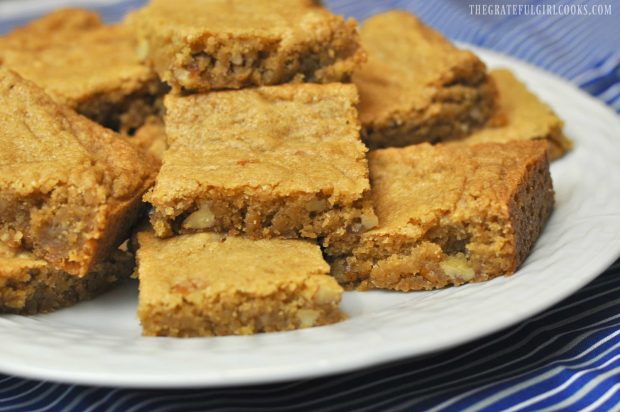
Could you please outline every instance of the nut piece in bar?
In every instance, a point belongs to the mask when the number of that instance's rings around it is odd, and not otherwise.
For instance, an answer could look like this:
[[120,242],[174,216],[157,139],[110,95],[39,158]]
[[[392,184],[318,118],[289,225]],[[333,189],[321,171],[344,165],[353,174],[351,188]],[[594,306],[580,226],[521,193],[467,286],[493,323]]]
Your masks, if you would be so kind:
[[362,138],[369,148],[400,147],[423,142],[435,143],[445,139],[463,136],[485,123],[495,110],[497,90],[487,74],[485,65],[472,52],[457,49],[439,33],[426,26],[414,16],[403,11],[391,11],[368,18],[361,29],[361,42],[368,55],[368,61],[352,77],[360,93],[360,118],[363,128]]
[[69,109],[56,103],[37,86],[4,67],[0,67],[0,240],[11,247],[33,252],[34,256],[46,260],[57,269],[76,275],[85,275],[98,263],[105,261],[126,237],[141,209],[141,198],[154,179],[155,165],[142,159],[143,155],[124,139]]
[[202,233],[178,236],[168,239],[159,239],[149,232],[142,232],[137,235],[138,274],[140,283],[138,315],[145,335],[182,337],[224,335],[245,335],[263,332],[282,331],[331,324],[344,319],[338,307],[343,290],[329,274],[329,266],[323,259],[319,247],[308,242],[282,239],[254,240],[211,233]]
[[333,263],[332,272],[342,284],[364,288],[392,289],[401,291],[424,290],[487,280],[497,276],[512,274],[525,259],[539,236],[553,209],[554,197],[547,156],[547,144],[543,141],[514,141],[509,143],[486,143],[468,146],[423,144],[401,148],[382,149],[369,153],[369,163],[374,204],[379,220],[379,226],[363,234],[360,243],[353,248],[349,256],[337,258]]
[[333,244],[341,248],[356,239],[360,233],[377,224],[370,200],[366,149],[360,140],[356,108],[357,94],[354,86],[334,83],[329,85],[303,84],[273,86],[184,96],[170,95],[166,97],[166,133],[170,148],[164,153],[163,164],[154,187],[144,198],[154,206],[150,219],[158,236],[205,231],[226,232],[230,234],[245,234],[253,238],[284,237],[318,239],[330,254],[337,254]]
[[279,84],[294,81],[327,83],[348,80],[354,69],[366,58],[359,45],[356,23],[334,15],[314,0],[187,0],[182,2],[167,0],[153,0],[144,8],[130,15],[127,20],[139,41],[139,54],[152,65],[162,79],[176,89],[203,91],[214,89],[235,89],[250,86]]

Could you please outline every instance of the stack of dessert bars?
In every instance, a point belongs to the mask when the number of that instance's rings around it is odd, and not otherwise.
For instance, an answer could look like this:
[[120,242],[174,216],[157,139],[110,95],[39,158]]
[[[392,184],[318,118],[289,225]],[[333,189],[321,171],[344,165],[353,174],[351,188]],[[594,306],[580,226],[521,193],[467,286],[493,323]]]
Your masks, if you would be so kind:
[[104,25],[94,13],[74,9],[57,11],[0,38],[0,311],[23,313],[46,312],[90,297],[134,272],[139,280],[139,316],[145,336],[205,336],[280,331],[335,323],[346,316],[339,309],[343,289],[426,290],[484,280],[513,273],[527,256],[554,208],[548,158],[560,158],[571,146],[556,115],[507,70],[489,71],[476,55],[458,48],[410,14],[396,10],[369,18],[358,31],[357,23],[334,15],[314,0],[154,0],[116,25]]

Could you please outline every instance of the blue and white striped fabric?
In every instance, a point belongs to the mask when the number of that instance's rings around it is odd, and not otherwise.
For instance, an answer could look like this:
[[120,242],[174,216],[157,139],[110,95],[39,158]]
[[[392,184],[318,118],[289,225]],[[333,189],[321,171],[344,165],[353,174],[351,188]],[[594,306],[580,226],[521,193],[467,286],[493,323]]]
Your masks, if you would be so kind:
[[[496,334],[444,352],[339,376],[263,386],[204,390],[181,390],[159,391],[85,387],[33,381],[0,375],[0,411],[178,411],[211,410],[225,411],[336,410],[508,410],[583,410],[620,411],[620,263],[617,262],[589,286],[544,313]],[[386,1],[358,0],[327,0],[326,4],[336,12],[362,20],[369,15],[391,8],[408,9],[453,39],[474,44],[518,57],[566,78],[620,111],[620,32],[618,2],[606,1],[511,2],[517,4],[539,6],[579,6],[588,9],[602,5],[612,5],[612,16],[472,16],[468,2],[456,0],[438,2],[397,0]],[[0,0],[0,34],[60,5],[88,6],[101,12],[107,21],[118,20],[127,10],[140,6],[145,0]],[[507,5],[501,0],[481,0],[476,4]]]
[[461,346],[425,357],[332,377],[261,386],[212,389],[159,391],[99,388],[30,381],[12,377],[0,377],[0,411],[90,411],[149,412],[210,410],[225,411],[301,411],[310,410],[333,411],[474,410],[493,411],[592,410],[620,410],[620,263],[616,263],[606,273],[571,297],[545,312],[506,330]]

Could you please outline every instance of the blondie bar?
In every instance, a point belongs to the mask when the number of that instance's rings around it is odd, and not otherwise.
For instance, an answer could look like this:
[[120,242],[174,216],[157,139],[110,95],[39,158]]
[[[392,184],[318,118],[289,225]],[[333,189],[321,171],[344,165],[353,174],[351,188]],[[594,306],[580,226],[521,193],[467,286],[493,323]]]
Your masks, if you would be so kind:
[[138,234],[138,273],[140,285],[138,315],[142,324],[144,335],[181,337],[221,335],[244,335],[262,332],[281,331],[330,324],[343,319],[338,307],[343,290],[329,274],[329,267],[322,257],[318,246],[299,240],[253,240],[210,233],[184,235],[162,240],[147,231]]
[[58,11],[34,21],[0,39],[0,58],[4,65],[41,87],[59,103],[67,105],[80,113],[109,128],[130,134],[143,123],[146,117],[161,110],[161,99],[166,87],[152,70],[139,62],[135,54],[134,40],[126,29],[121,25],[105,26],[94,13],[77,9],[67,9]]
[[141,207],[141,197],[154,180],[155,166],[144,161],[141,153],[124,139],[69,109],[56,103],[37,86],[4,67],[0,67],[0,240],[15,248],[22,248],[51,263],[56,268],[72,274],[86,275],[95,264],[103,261],[125,238]]
[[334,83],[329,85],[299,84],[273,86],[186,96],[168,95],[165,100],[166,112],[165,124],[169,148],[164,154],[163,164],[154,187],[144,198],[154,206],[151,221],[158,236],[164,237],[179,233],[210,231],[245,234],[253,238],[281,237],[318,239],[329,252],[335,253],[332,244],[353,241],[361,232],[377,223],[368,195],[369,187],[366,149],[359,138],[359,126],[356,109],[357,93],[354,86]]
[[562,133],[563,123],[551,109],[535,95],[508,70],[500,69],[491,71],[490,75],[497,85],[499,93],[499,103],[498,114],[491,120],[487,126],[462,139],[454,141],[459,143],[474,144],[485,142],[504,142],[521,139],[530,140],[540,139],[549,142],[549,152],[551,159],[557,159],[567,152],[572,146],[572,142]]
[[354,74],[353,79],[360,92],[360,117],[363,128],[362,138],[371,149],[392,146],[398,147],[423,142],[438,142],[450,137],[462,136],[485,123],[494,111],[497,91],[493,83],[487,75],[485,65],[471,52],[458,49],[438,33],[426,26],[415,17],[403,11],[391,11],[371,17],[364,24],[361,30],[361,42],[368,55],[368,62]]
[[193,0],[178,2],[167,0],[153,0],[149,5],[129,16],[128,23],[133,28],[140,43],[139,54],[153,66],[162,79],[177,89],[207,91],[212,89],[235,88],[257,85],[271,85],[294,81],[318,82],[323,83],[346,80],[358,65],[365,60],[365,55],[359,46],[355,23],[333,15],[314,0],[213,0],[209,1]]
[[370,152],[369,163],[375,209],[379,219],[379,226],[363,234],[360,242],[349,254],[333,261],[332,272],[342,284],[364,288],[383,288],[404,291],[438,288],[470,282],[482,281],[501,275],[513,273],[525,259],[541,232],[553,208],[553,192],[546,150],[548,145],[543,141],[516,141],[504,144],[490,143],[467,146],[423,144],[404,148],[392,148]]
[[82,278],[69,274],[53,267],[45,261],[34,257],[31,253],[12,249],[0,241],[0,313],[30,314],[45,313],[72,305],[80,301],[91,299],[115,286],[121,280],[129,278],[133,270],[133,257],[126,252],[114,251],[104,262],[94,265],[89,273]]
[[165,129],[162,116],[151,116],[145,120],[144,124],[137,129],[134,135],[129,138],[128,141],[138,147],[143,152],[149,154],[160,166],[163,156],[163,154],[168,147],[165,133]]

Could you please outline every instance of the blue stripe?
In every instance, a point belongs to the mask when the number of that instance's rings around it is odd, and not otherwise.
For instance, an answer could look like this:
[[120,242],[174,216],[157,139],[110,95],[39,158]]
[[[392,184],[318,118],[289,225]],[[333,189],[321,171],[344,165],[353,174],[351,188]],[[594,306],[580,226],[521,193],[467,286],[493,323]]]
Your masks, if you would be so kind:
[[[604,345],[597,347],[597,355],[605,354],[594,362],[588,358],[592,355],[584,356],[579,350],[584,351],[591,347],[597,339],[597,335],[591,335],[582,344],[574,349],[571,353],[578,353],[575,357],[571,359],[552,362],[529,372],[523,375],[512,378],[501,385],[496,385],[486,391],[491,394],[516,386],[520,383],[551,372],[555,373],[547,379],[527,387],[492,404],[487,408],[494,409],[507,409],[525,399],[529,399],[538,394],[544,393],[548,388],[561,385],[569,378],[585,368],[592,368],[607,363],[613,358],[619,356],[620,350],[618,341],[609,341]],[[598,334],[598,338],[602,338],[617,329],[617,324],[612,327],[604,329]],[[542,405],[536,404],[531,407],[542,408]],[[579,380],[576,380],[572,385],[580,385]],[[564,399],[563,392],[560,392],[560,396]],[[571,391],[570,385],[565,391]],[[565,356],[569,356],[568,352]],[[586,373],[584,377],[588,377]]]
[[[325,3],[336,12],[362,20],[371,15],[393,8],[400,8],[408,10],[418,15],[429,24],[456,40],[468,42],[510,54],[546,68],[551,71],[572,80],[593,67],[620,44],[620,30],[615,29],[617,22],[614,15],[596,17],[598,24],[593,24],[595,17],[574,16],[480,16],[470,15],[468,4],[456,1],[436,2],[393,0],[379,2],[371,0],[352,1],[348,0],[329,0]],[[620,72],[616,67],[603,74],[589,79],[588,84],[580,84],[584,89],[595,96],[602,94],[612,85],[620,81]],[[141,6],[147,0],[128,0],[119,4],[95,7],[103,16],[106,21],[117,21],[129,10]],[[32,13],[22,17],[9,20],[0,20],[0,34],[37,16]],[[598,1],[585,1],[577,2],[565,0],[555,4],[560,5],[580,4],[590,7],[597,4],[605,4]],[[553,4],[549,2],[537,1],[530,4],[539,5]]]
[[[309,409],[338,410],[367,407],[374,411],[392,408],[396,410],[431,408],[454,396],[491,384],[479,393],[474,393],[446,409],[457,410],[482,400],[515,383],[524,381],[559,366],[563,368],[561,373],[506,398],[491,406],[489,410],[505,408],[526,398],[544,393],[566,381],[567,377],[583,368],[602,364],[620,353],[616,348],[592,364],[578,367],[618,344],[617,339],[602,343],[593,354],[577,357],[618,329],[616,318],[620,312],[620,300],[608,298],[617,296],[620,289],[620,265],[616,264],[612,269],[588,287],[550,310],[513,328],[444,353],[337,377],[252,388],[226,388],[210,390],[160,391],[118,390],[111,392],[103,388],[76,387],[67,395],[68,385],[61,385],[49,395],[47,402],[64,394],[73,401],[82,394],[86,396],[72,408],[80,411],[100,400],[104,401],[93,410],[125,410],[137,405],[136,411],[193,410],[208,406],[222,410],[305,410]],[[619,379],[615,374],[599,384],[575,404],[583,406],[610,390]],[[586,374],[557,396],[559,400],[593,376],[619,366],[615,363]],[[538,410],[545,405],[557,403],[555,396],[531,406],[530,410]],[[620,402],[616,390],[605,403],[606,410]],[[11,410],[27,410],[43,406],[45,401]],[[515,348],[494,358],[493,356],[512,344]],[[19,380],[12,379],[1,384],[13,384]],[[505,382],[497,382],[505,375],[510,379]],[[570,314],[584,314],[581,318]],[[33,387],[32,381],[23,381]],[[26,402],[34,397],[26,396]]]

